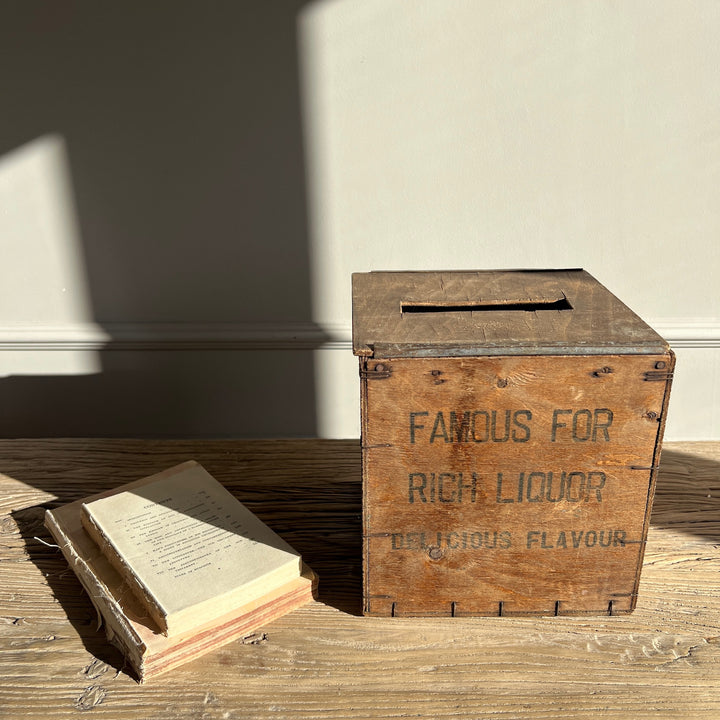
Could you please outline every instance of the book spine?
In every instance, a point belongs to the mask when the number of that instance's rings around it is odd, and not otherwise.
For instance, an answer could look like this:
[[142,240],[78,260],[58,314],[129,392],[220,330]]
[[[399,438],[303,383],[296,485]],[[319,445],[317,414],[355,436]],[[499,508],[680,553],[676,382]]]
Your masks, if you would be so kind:
[[107,639],[118,648],[141,681],[143,673],[143,658],[147,647],[126,620],[122,610],[106,586],[100,581],[91,568],[75,551],[72,543],[56,520],[51,511],[45,513],[44,524],[55,540],[68,563],[87,593],[98,614],[98,628],[103,625]]
[[147,586],[137,576],[130,565],[110,540],[104,534],[84,505],[81,509],[81,519],[85,529],[104,555],[137,597],[142,603],[163,634],[168,635],[167,616],[160,604]]

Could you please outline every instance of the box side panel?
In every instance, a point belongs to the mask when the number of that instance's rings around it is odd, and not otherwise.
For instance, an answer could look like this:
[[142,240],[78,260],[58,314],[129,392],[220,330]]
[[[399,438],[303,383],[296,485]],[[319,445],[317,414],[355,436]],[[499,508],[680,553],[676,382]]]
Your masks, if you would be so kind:
[[669,356],[612,356],[367,359],[364,374],[364,455],[365,609],[368,614],[420,615],[505,614],[568,614],[629,612],[634,605],[646,534],[659,433],[666,404],[667,372],[655,367]]
[[[361,442],[362,450],[361,454],[362,470],[362,505],[363,509],[369,506],[368,489],[370,485],[367,466],[369,458],[368,453],[369,447],[367,443],[369,416],[367,398],[367,374],[368,360],[361,356],[359,360],[360,392],[361,420]],[[371,529],[368,524],[370,515],[363,511],[363,550],[362,565],[363,587],[367,587],[369,575],[368,570],[368,560],[370,556],[369,540],[371,536]],[[363,607],[364,612],[370,612],[366,602]],[[379,369],[373,372],[380,373]],[[377,364],[373,362],[373,368]]]
[[[648,381],[663,385],[663,399],[661,411],[657,420],[659,424],[651,465],[650,474],[648,497],[643,526],[643,537],[647,537],[653,505],[660,462],[664,432],[667,419],[667,414],[676,359],[674,352],[668,348],[667,353],[655,359],[653,371],[648,375]],[[643,561],[646,544],[641,545],[640,566],[636,577],[631,610],[635,608],[640,580],[640,570]]]

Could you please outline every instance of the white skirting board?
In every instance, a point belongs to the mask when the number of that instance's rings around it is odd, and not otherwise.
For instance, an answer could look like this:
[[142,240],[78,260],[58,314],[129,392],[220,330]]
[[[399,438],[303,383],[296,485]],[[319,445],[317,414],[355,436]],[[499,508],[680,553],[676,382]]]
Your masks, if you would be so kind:
[[[319,324],[309,323],[172,324],[78,324],[70,326],[17,326],[0,328],[0,384],[4,405],[0,420],[0,436],[198,436],[272,437],[311,436],[342,438],[359,437],[359,385],[357,360],[352,354],[349,324]],[[669,342],[678,356],[665,436],[667,440],[720,440],[720,322],[697,319],[650,320],[650,324]]]

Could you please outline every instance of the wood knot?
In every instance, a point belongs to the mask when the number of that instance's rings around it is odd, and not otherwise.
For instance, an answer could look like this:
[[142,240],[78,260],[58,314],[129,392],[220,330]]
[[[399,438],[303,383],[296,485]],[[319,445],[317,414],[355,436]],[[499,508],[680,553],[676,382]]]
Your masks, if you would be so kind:
[[429,557],[434,560],[440,560],[443,556],[443,552],[441,548],[437,546],[433,546],[429,548],[428,553]]

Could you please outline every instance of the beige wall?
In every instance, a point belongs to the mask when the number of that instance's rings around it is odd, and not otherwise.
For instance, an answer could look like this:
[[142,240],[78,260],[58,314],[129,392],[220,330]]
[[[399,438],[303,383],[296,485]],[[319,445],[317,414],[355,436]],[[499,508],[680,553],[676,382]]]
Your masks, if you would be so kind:
[[[2,434],[132,434],[135,409],[146,408],[136,434],[358,435],[357,370],[350,348],[350,272],[374,269],[446,269],[524,267],[585,267],[670,340],[679,357],[667,434],[670,439],[720,439],[720,209],[719,6],[717,2],[464,1],[322,0],[315,2],[122,3],[108,9],[88,1],[59,12],[50,1],[1,10],[0,39],[14,62],[4,62],[0,80],[15,102],[0,126],[0,377],[13,402],[0,427]],[[53,397],[55,410],[43,413],[44,397]]]
[[[521,2],[438,1],[416,3],[411,13],[404,2],[372,1],[317,3],[306,9],[301,22],[305,111],[307,116],[316,319],[346,328],[349,318],[348,273],[359,270],[545,267],[585,267],[672,342],[680,355],[667,435],[676,438],[720,438],[720,204],[720,77],[716,71],[720,61],[720,4],[713,2]],[[323,408],[328,418],[345,411],[342,404]],[[354,376],[348,366],[345,384]]]

